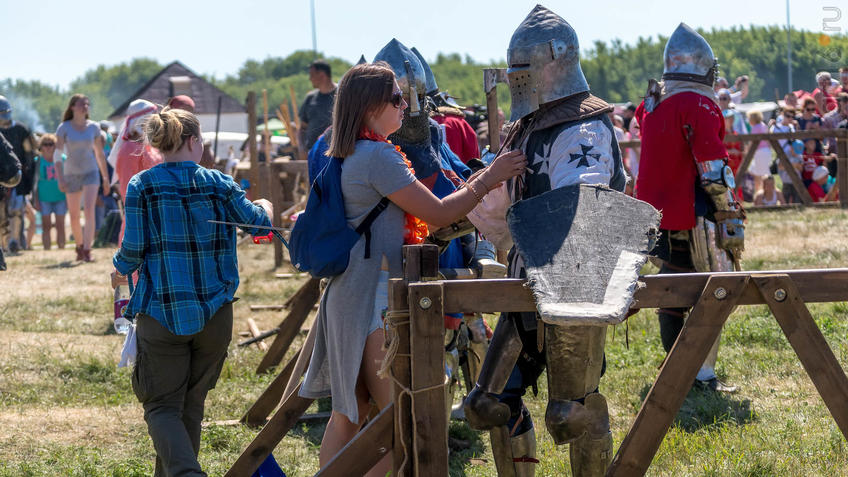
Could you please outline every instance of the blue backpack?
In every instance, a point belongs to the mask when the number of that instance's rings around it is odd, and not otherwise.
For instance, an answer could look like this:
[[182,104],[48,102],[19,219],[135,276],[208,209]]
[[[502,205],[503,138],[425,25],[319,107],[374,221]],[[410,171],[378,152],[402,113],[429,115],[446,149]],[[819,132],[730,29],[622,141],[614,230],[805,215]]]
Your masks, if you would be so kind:
[[365,235],[365,259],[370,258],[370,226],[380,214],[389,205],[389,199],[385,197],[372,209],[360,225],[354,229],[347,223],[341,186],[341,159],[332,157],[313,182],[307,201],[305,210],[297,219],[291,233],[289,244],[290,258],[295,267],[301,271],[310,273],[314,278],[325,278],[339,275],[345,271],[349,262],[350,251],[362,235]]

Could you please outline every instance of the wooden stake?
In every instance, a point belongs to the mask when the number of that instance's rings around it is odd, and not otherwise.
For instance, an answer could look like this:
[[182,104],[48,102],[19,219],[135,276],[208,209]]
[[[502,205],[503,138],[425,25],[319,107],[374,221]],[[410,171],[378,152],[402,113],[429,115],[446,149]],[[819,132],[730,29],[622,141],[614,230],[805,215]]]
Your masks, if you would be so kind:
[[256,92],[250,91],[247,96],[248,122],[248,147],[250,156],[251,172],[250,170],[251,184],[251,191],[250,196],[255,200],[261,198],[260,172],[258,160],[256,138]]
[[[252,318],[248,318],[247,321],[248,328],[252,336],[255,338],[261,334],[261,333],[256,323]],[[263,341],[257,341],[256,343],[258,348],[263,351],[268,351],[268,345]]]
[[289,90],[291,99],[292,109],[294,113],[294,119],[296,127],[298,130],[300,129],[299,110],[294,90],[293,85],[289,84]]
[[392,449],[392,431],[394,420],[394,409],[392,403],[384,409],[372,420],[324,467],[317,472],[316,477],[340,477],[364,475]]

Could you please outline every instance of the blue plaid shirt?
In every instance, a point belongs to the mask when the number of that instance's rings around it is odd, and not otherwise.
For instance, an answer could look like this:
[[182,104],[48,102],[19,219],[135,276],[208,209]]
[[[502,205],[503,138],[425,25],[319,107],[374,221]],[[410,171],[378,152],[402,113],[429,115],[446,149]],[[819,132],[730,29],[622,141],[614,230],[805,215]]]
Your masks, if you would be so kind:
[[[163,163],[134,176],[128,184],[125,207],[126,227],[120,250],[114,255],[113,262],[118,272],[126,275],[139,268],[138,282],[124,314],[129,319],[141,312],[153,317],[176,335],[190,335],[201,331],[212,316],[224,303],[232,301],[239,282],[237,264],[235,227],[207,222],[214,220],[269,226],[270,222],[264,210],[247,199],[243,190],[229,177],[216,170],[207,170],[192,161],[173,163]],[[261,230],[251,229],[249,233],[265,235]]]

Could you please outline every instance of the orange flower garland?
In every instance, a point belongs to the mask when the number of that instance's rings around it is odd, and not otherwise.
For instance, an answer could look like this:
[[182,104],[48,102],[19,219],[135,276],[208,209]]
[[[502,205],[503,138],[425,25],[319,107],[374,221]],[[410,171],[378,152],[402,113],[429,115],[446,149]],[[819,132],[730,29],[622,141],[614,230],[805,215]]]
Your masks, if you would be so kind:
[[[405,213],[404,236],[404,244],[409,245],[413,245],[423,243],[429,233],[427,224],[418,218],[408,213]],[[359,139],[369,140],[393,144],[388,139],[380,135],[369,129],[363,129],[359,135]],[[400,146],[393,145],[395,149],[401,156],[404,162],[414,176],[415,172],[411,162],[401,150]]]

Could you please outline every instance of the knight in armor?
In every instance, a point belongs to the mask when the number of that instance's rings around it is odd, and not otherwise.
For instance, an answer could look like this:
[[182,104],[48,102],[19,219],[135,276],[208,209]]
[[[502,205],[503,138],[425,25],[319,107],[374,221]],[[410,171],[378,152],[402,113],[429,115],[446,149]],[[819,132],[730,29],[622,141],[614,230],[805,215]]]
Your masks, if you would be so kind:
[[[705,38],[682,22],[668,40],[664,52],[664,70],[661,83],[651,79],[646,99],[639,106],[634,116],[640,124],[642,137],[641,165],[637,181],[636,197],[662,211],[661,232],[657,245],[652,254],[662,260],[660,274],[692,272],[722,272],[737,269],[744,242],[743,213],[733,193],[735,188],[733,173],[727,165],[728,155],[723,144],[725,128],[722,114],[712,91],[718,63]],[[670,351],[682,327],[688,311],[685,307],[658,309],[661,339],[666,352]],[[714,391],[733,392],[737,388],[724,384],[716,378],[715,367],[719,340],[717,339],[697,376],[696,385]]]
[[[21,164],[11,145],[0,132],[0,229],[5,228],[6,218],[6,203],[5,198],[7,188],[12,188],[18,185],[22,177]],[[6,265],[2,246],[0,246],[0,271],[6,270]],[[0,233],[0,238],[4,237],[1,231]]]
[[32,191],[34,185],[35,173],[34,161],[35,153],[35,142],[29,129],[12,118],[12,105],[5,97],[0,96],[0,132],[11,145],[20,162],[21,168],[21,175],[20,182],[14,187],[6,191],[5,198],[0,200],[0,207],[4,208],[0,215],[6,215],[5,219],[0,216],[0,247],[8,248],[14,251],[23,247],[24,216],[26,209],[26,198]]
[[[522,399],[547,366],[549,400],[545,418],[546,426],[557,445],[569,443],[572,473],[576,476],[602,476],[612,459],[612,443],[606,399],[599,391],[599,382],[605,367],[604,347],[606,326],[557,326],[541,322],[537,313],[503,313],[499,320],[475,388],[464,402],[465,417],[473,428],[490,431],[493,453],[499,476],[533,476],[536,464],[534,423]],[[591,94],[579,62],[579,47],[576,32],[564,19],[538,4],[523,21],[512,36],[507,54],[509,84],[512,98],[511,120],[515,121],[504,143],[505,148],[522,150],[528,159],[528,167],[521,181],[511,182],[511,200],[528,199],[562,187],[584,184],[600,184],[622,192],[627,182],[609,113],[614,107]],[[509,254],[509,277],[526,278],[523,260],[514,247]]]

